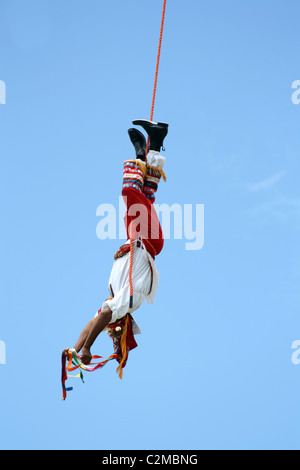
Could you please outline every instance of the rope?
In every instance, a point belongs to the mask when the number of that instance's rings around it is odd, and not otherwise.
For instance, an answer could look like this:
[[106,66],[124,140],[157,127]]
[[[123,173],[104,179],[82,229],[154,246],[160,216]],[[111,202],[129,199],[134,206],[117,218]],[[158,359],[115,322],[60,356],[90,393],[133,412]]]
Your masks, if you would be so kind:
[[[160,62],[162,43],[164,27],[165,18],[166,6],[166,1],[168,0],[164,0],[162,16],[160,32],[158,51],[156,66],[154,85],[152,101],[151,112],[150,117],[150,121],[153,121],[154,112],[156,96],[157,89],[158,75]],[[146,155],[148,154],[149,150],[149,148],[150,140],[148,136],[147,146],[147,150]]]
[[129,307],[130,309],[133,308],[133,281],[132,279],[133,263],[134,245],[132,233],[133,231],[133,222],[131,222],[130,227],[130,258],[129,275],[130,295],[130,302]]
[[[153,121],[154,112],[156,96],[158,79],[159,68],[160,62],[163,35],[165,19],[166,8],[166,4],[167,0],[164,0],[163,7],[161,23],[158,50],[156,66],[153,92],[152,103],[151,108],[150,121]],[[132,229],[131,225],[130,232],[130,266],[129,273],[130,295],[130,300],[129,309],[133,308],[133,288],[132,277],[133,255],[133,248]],[[148,154],[149,150],[150,143],[150,139],[148,135],[146,154]]]

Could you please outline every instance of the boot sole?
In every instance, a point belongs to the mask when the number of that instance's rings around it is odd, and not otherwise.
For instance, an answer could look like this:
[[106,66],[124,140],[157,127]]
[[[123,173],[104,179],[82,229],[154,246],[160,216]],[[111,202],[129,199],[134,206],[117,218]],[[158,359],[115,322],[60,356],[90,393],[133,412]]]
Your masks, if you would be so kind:
[[169,124],[162,122],[155,123],[155,122],[147,120],[135,120],[131,122],[135,125],[141,125],[145,123],[149,124],[149,123],[154,125],[158,125],[164,127],[168,127],[169,125]]

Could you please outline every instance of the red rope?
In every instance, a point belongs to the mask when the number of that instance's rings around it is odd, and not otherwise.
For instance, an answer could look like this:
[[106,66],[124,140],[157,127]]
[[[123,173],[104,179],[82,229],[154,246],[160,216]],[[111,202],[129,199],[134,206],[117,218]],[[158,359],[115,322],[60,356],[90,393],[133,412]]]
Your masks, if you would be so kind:
[[[153,93],[151,110],[150,121],[153,121],[154,112],[156,96],[157,89],[158,75],[160,62],[162,43],[165,19],[166,5],[167,0],[164,0],[162,16],[160,32],[158,51],[156,67],[154,85]],[[150,140],[148,136],[147,149],[146,155],[147,153],[148,155]]]
[[[159,68],[160,62],[162,43],[164,27],[165,19],[166,8],[166,4],[167,0],[164,0],[163,7],[162,17],[160,31],[158,51],[157,58],[155,74],[154,86],[151,109],[150,121],[153,121],[154,112],[156,96],[158,79]],[[129,274],[130,296],[130,303],[129,307],[132,308],[133,306],[133,283],[132,278],[133,260],[133,256],[134,246],[132,236],[132,226],[130,232],[130,261]],[[149,153],[149,149],[150,140],[148,136],[146,155]]]
[[130,302],[129,307],[130,309],[133,308],[133,282],[132,278],[133,262],[134,249],[133,234],[133,222],[131,222],[130,227],[130,235],[129,233],[130,239],[130,258],[129,275],[130,295]]

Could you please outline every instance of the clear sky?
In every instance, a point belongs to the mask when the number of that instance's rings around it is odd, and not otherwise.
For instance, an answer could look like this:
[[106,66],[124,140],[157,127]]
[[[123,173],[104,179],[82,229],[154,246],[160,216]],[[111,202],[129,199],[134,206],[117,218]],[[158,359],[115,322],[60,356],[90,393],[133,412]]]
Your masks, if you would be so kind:
[[[300,80],[299,57],[300,37],[298,0],[168,0],[159,81],[154,119],[171,123],[165,145],[167,183],[161,183],[157,203],[205,205],[205,244],[201,251],[186,251],[185,240],[167,239],[163,253],[156,259],[161,281],[154,306],[145,305],[134,315],[143,332],[137,339],[139,347],[131,353],[122,381],[117,377],[115,362],[96,373],[85,375],[85,385],[79,379],[70,379],[74,387],[66,402],[61,402],[60,355],[63,348],[73,346],[83,326],[90,320],[107,296],[107,285],[114,254],[122,242],[118,240],[98,240],[96,208],[103,203],[118,205],[124,159],[135,156],[127,132],[133,118],[149,118],[162,5],[162,0],[0,0],[0,79],[6,83],[6,105],[0,105],[1,299],[0,304],[0,339],[6,346],[6,364],[0,364],[0,449],[299,449],[299,396],[300,366],[293,366],[291,345],[299,336],[300,225],[299,154],[300,105],[292,104],[292,82]],[[101,334],[92,352],[106,357],[113,350],[109,337]]]

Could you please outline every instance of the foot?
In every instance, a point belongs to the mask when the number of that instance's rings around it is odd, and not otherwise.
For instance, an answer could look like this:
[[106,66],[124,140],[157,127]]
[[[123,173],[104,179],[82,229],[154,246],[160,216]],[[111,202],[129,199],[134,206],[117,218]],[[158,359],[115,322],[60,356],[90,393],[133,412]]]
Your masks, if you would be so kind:
[[85,347],[82,348],[81,362],[85,365],[89,365],[91,363],[92,359],[92,355],[89,348]]
[[139,131],[136,129],[132,128],[128,130],[128,133],[132,143],[133,143],[136,153],[136,158],[141,159],[139,160],[145,161],[146,159],[146,149],[147,145],[146,140],[143,134]]
[[150,150],[152,150],[160,152],[161,148],[163,145],[164,140],[168,133],[169,124],[160,122],[156,123],[146,120],[134,120],[132,124],[143,127],[146,132],[150,138]]

